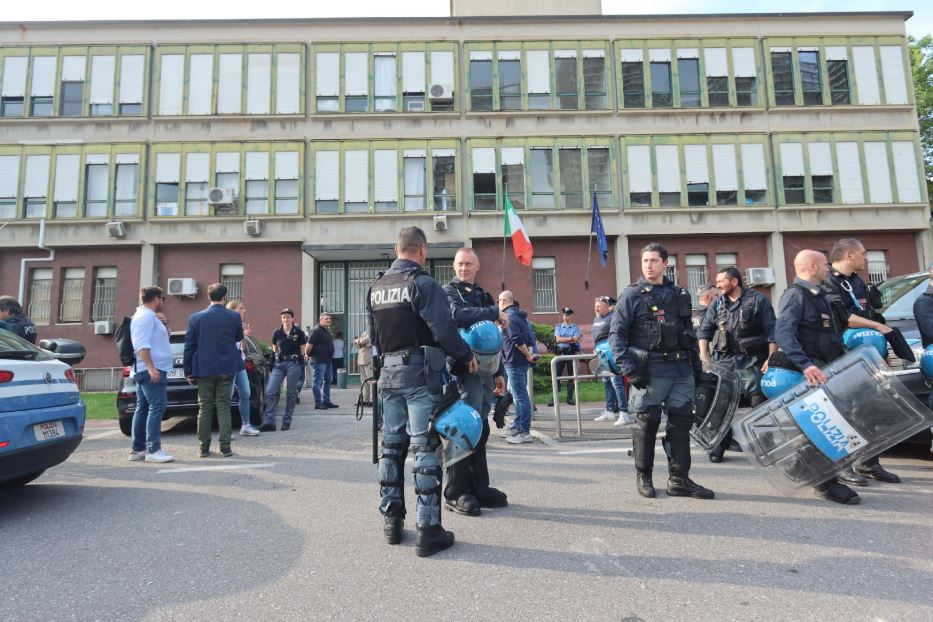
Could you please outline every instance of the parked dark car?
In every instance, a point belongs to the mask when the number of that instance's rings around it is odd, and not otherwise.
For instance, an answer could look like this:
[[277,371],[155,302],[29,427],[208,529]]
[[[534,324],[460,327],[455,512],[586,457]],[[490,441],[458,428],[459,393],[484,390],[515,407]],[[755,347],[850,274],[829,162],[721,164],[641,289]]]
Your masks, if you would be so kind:
[[[165,419],[172,417],[197,416],[198,409],[197,383],[189,384],[185,378],[183,368],[184,332],[175,332],[170,335],[170,342],[174,359],[174,368],[169,370]],[[270,364],[256,340],[251,337],[246,337],[243,342],[246,358],[245,362],[250,385],[250,418],[253,425],[261,424],[265,401],[265,390],[271,369]],[[136,405],[136,384],[132,376],[130,367],[125,367],[117,397],[117,406],[120,429],[127,436],[131,435],[132,419]],[[239,425],[238,395],[236,390],[232,399],[233,425]]]

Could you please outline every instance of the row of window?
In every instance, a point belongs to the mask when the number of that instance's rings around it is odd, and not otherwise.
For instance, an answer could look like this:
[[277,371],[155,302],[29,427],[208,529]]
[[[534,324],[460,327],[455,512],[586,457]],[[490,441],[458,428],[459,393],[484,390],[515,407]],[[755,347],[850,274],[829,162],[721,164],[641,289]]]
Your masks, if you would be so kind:
[[[316,113],[419,112],[459,110],[458,44],[454,43],[314,44],[309,51],[302,43],[266,45],[208,45],[30,48],[0,48],[0,117],[140,116],[150,109],[146,96],[150,74],[153,92],[152,115],[304,115],[304,92],[315,94],[310,109]],[[762,106],[790,106],[911,104],[910,74],[901,37],[862,38],[657,40],[592,41],[466,42],[467,111],[604,110],[614,106],[610,94],[618,91],[618,107],[624,109]],[[304,88],[309,70],[312,88]]]
[[[27,303],[27,314],[37,325],[77,323],[115,320],[116,293],[118,270],[115,266],[101,266],[88,269],[84,267],[32,268]],[[220,264],[219,281],[227,286],[229,300],[242,299],[244,269],[243,264]],[[56,269],[59,273],[59,288],[58,303],[53,314],[53,285]],[[90,290],[86,290],[88,275],[91,279]],[[91,298],[86,305],[88,293]]]
[[[765,136],[629,136],[620,138],[473,139],[466,142],[468,165],[458,168],[458,141],[312,141],[308,146],[309,165],[304,164],[306,144],[298,142],[266,143],[199,143],[155,145],[149,148],[150,183],[146,191],[140,169],[147,148],[141,145],[28,147],[0,147],[0,219],[136,217],[143,213],[141,197],[147,197],[153,207],[147,214],[154,217],[233,215],[434,212],[502,210],[506,194],[517,210],[577,210],[589,208],[595,198],[604,209],[627,208],[919,203],[923,200],[917,145],[912,134],[871,132],[810,135],[774,134],[770,144]],[[469,175],[464,205],[458,199],[461,169]]]

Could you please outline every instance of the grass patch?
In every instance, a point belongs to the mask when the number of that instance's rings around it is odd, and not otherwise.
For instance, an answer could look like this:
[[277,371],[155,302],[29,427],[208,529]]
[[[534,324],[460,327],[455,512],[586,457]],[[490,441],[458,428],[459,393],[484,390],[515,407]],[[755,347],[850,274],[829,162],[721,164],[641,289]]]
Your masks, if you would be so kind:
[[[605,398],[604,388],[602,382],[581,382],[579,386],[579,394],[583,402],[604,402]],[[551,392],[535,391],[535,404],[547,404],[553,397]],[[559,395],[559,399],[564,403],[566,399],[566,388],[562,382]]]
[[90,420],[93,419],[117,419],[116,392],[86,392],[81,394],[81,398],[86,406],[86,418]]

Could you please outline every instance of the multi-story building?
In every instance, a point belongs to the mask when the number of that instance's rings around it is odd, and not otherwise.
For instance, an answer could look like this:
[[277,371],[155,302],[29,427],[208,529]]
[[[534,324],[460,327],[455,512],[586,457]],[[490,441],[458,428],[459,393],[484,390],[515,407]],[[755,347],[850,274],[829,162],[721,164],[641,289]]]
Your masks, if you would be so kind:
[[[430,269],[442,280],[450,277],[454,249],[471,244],[484,262],[480,280],[488,289],[511,288],[535,322],[555,323],[560,306],[576,307],[584,324],[595,295],[617,292],[639,274],[638,251],[648,240],[662,241],[672,252],[670,275],[691,289],[712,280],[719,265],[771,268],[762,288],[775,300],[792,276],[790,261],[800,248],[826,249],[841,234],[859,236],[871,253],[871,280],[916,270],[933,258],[914,98],[905,43],[903,12],[778,15],[599,16],[599,0],[575,3],[585,15],[482,15],[487,5],[503,11],[517,3],[453,2],[453,18],[226,21],[31,23],[0,23],[0,292],[21,295],[42,336],[76,337],[89,348],[88,367],[116,364],[108,324],[133,311],[139,286],[157,282],[172,294],[165,307],[175,329],[183,329],[186,315],[206,305],[206,285],[220,280],[245,301],[258,336],[271,335],[282,306],[295,307],[303,325],[313,324],[319,311],[331,311],[349,341],[363,328],[363,297],[370,281],[390,260],[396,231],[414,223],[430,232]],[[536,251],[531,268],[516,263],[507,245],[503,262],[503,204],[506,194],[523,219]],[[609,239],[610,261],[604,269],[595,255],[586,279],[592,202],[597,199]]]

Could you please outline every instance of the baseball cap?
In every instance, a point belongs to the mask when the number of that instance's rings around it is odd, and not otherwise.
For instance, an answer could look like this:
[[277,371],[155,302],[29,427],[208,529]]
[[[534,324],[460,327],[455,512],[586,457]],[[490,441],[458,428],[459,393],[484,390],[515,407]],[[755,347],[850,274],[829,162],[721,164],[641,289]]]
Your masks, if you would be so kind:
[[574,312],[572,308],[568,307],[564,307],[561,311],[563,315],[572,315]]
[[290,308],[284,308],[280,313],[280,315],[284,315],[286,314],[290,315],[294,318],[294,311]]

